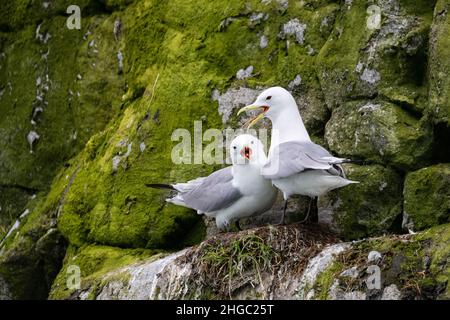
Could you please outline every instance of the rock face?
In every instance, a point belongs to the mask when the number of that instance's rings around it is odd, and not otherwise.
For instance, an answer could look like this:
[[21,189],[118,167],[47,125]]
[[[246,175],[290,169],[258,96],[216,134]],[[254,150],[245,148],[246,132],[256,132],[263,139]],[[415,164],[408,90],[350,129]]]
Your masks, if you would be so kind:
[[[207,240],[198,246],[160,257],[156,256],[120,267],[111,267],[111,259],[129,259],[130,252],[119,252],[113,257],[96,260],[103,265],[110,265],[108,273],[94,272],[89,277],[81,279],[80,290],[60,290],[60,283],[64,278],[64,268],[55,282],[50,298],[91,299],[140,299],[245,299],[250,298],[273,299],[301,299],[364,300],[376,299],[389,300],[412,299],[449,299],[449,291],[445,289],[449,270],[447,250],[442,251],[441,240],[448,241],[449,226],[433,229],[421,235],[383,238],[353,243],[328,244],[336,240],[323,229],[291,225],[286,227],[265,227],[233,234],[223,234]],[[370,260],[374,248],[378,251],[378,260]],[[82,258],[73,257],[71,263],[79,263]],[[416,279],[417,272],[424,276]],[[80,254],[85,254],[86,248]],[[428,262],[423,262],[425,256]]]
[[[343,102],[360,97],[373,97],[381,94],[387,99],[400,104],[411,102],[415,106],[421,94],[426,94],[421,90],[426,72],[426,60],[425,55],[433,12],[433,1],[417,1],[413,3],[399,0],[387,1],[381,1],[373,3],[374,7],[370,8],[367,1],[357,0],[341,6],[339,16],[335,23],[334,28],[327,41],[320,51],[318,58],[318,74],[328,106],[333,109],[340,106]],[[425,106],[416,106],[419,110]]]
[[420,121],[399,106],[381,101],[349,102],[336,109],[326,127],[325,138],[331,150],[338,154],[355,159],[364,159],[383,164],[390,164],[402,170],[421,167],[429,159],[432,142],[432,130],[423,126]]
[[450,40],[448,36],[450,29],[450,3],[445,0],[439,0],[436,5],[434,12],[434,17],[430,37],[430,109],[434,116],[436,122],[441,123],[450,124],[450,87],[448,75],[450,68]]
[[[0,13],[0,217],[0,298],[25,299],[64,298],[246,298],[359,299],[448,298],[448,228],[435,226],[449,223],[448,142],[450,138],[449,105],[449,2],[445,0],[314,1],[260,0],[238,1],[151,0],[77,1],[81,11],[81,29],[68,29],[66,10],[71,1],[13,1],[5,2]],[[348,177],[361,182],[321,197],[318,206],[319,220],[334,233],[311,227],[261,228],[234,234],[218,234],[193,211],[165,203],[167,192],[145,188],[145,183],[159,183],[191,180],[226,165],[226,151],[219,162],[209,163],[206,149],[216,133],[221,144],[223,131],[228,138],[247,119],[235,116],[238,108],[252,101],[260,91],[276,84],[292,92],[312,139],[338,156],[354,158],[361,161],[345,167]],[[369,253],[377,250],[382,257],[375,259],[383,274],[382,289],[364,290]],[[281,198],[269,212],[241,224],[247,229],[278,222],[283,205]],[[308,207],[308,198],[291,199],[287,209],[289,223],[302,220]],[[264,122],[257,128],[261,138],[270,137],[270,123]],[[404,238],[392,235],[409,231],[425,230],[422,234]],[[218,279],[209,276],[222,270],[231,271]],[[384,237],[355,243],[345,242],[375,236]],[[233,263],[234,269],[221,269],[225,260]],[[83,281],[77,290],[77,265]]]
[[327,224],[344,238],[353,240],[373,235],[382,235],[389,231],[398,231],[396,224],[401,221],[402,213],[402,180],[399,174],[394,170],[378,165],[363,166],[353,165],[346,165],[345,168],[347,173],[350,178],[360,182],[360,183],[351,188],[344,188],[328,194],[320,198],[319,205],[319,221]]
[[406,178],[404,190],[404,223],[407,228],[411,230],[423,230],[432,226],[450,222],[450,197],[447,192],[450,188],[450,164],[442,164],[425,168],[408,174]]

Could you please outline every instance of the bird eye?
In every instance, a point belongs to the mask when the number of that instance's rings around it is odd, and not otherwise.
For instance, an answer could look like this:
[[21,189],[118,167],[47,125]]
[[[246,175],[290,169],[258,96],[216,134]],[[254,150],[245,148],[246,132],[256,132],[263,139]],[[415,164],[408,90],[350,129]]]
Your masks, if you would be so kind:
[[267,98],[266,96],[266,100],[271,100],[272,96],[268,96]]
[[254,144],[254,141],[251,141],[251,144]]
[[236,150],[238,148],[235,146],[233,146],[233,149]]

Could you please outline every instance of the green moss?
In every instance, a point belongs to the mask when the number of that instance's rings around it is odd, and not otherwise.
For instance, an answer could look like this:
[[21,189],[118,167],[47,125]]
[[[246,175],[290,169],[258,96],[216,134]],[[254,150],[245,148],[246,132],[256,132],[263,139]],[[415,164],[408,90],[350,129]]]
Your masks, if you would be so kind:
[[359,184],[353,185],[331,192],[320,200],[320,206],[325,210],[331,210],[332,217],[334,226],[339,230],[340,236],[344,239],[351,240],[358,239],[370,236],[382,235],[388,231],[394,231],[396,227],[397,217],[401,215],[402,211],[402,178],[393,170],[377,165],[366,166],[346,165],[345,168],[348,178],[355,181],[359,181]]
[[[67,30],[64,17],[54,17],[50,20],[44,20],[40,25],[40,34],[44,35],[48,32],[51,36],[46,44],[35,39],[36,25],[29,25],[21,31],[7,37],[4,68],[0,76],[0,86],[10,88],[11,92],[0,99],[0,109],[4,115],[0,121],[0,128],[9,138],[1,141],[0,182],[41,190],[46,190],[60,166],[82,148],[91,135],[103,128],[118,106],[118,102],[122,94],[122,80],[117,76],[116,64],[117,45],[111,45],[114,37],[110,31],[113,22],[102,17],[85,18],[83,29],[79,31]],[[27,135],[31,130],[36,131],[41,138],[32,146],[34,152],[30,154],[30,147],[27,141]],[[38,89],[44,102],[40,102],[35,96]],[[93,34],[85,39],[82,38],[88,29]],[[43,108],[43,113],[35,112],[37,108]],[[91,47],[87,44],[92,40],[96,43]],[[78,73],[82,76],[82,80],[77,80]],[[35,121],[36,125],[30,124],[31,120]],[[92,52],[98,50],[97,54]]]
[[434,14],[434,19],[432,29],[430,35],[430,40],[429,73],[430,89],[429,110],[435,123],[442,123],[448,126],[450,123],[450,97],[449,82],[447,75],[450,70],[450,41],[447,36],[450,31],[450,19],[448,14],[449,6],[447,1],[441,0],[437,2]]
[[[426,59],[428,32],[431,25],[433,6],[430,2],[425,0],[416,2],[412,5],[411,1],[399,1],[400,10],[394,13],[393,6],[389,3],[378,3],[374,1],[359,1],[352,1],[351,5],[342,5],[330,37],[320,51],[316,63],[319,79],[325,94],[326,102],[330,108],[336,108],[346,101],[362,97],[372,97],[377,95],[379,91],[391,88],[398,90],[412,86],[416,88],[423,86],[426,78]],[[383,13],[380,29],[368,29],[367,24],[368,15],[367,8],[373,4],[380,6]],[[394,27],[388,16],[388,13],[410,20],[415,19],[415,22],[405,27]],[[372,83],[367,82],[361,79],[365,68],[378,72],[379,80]],[[356,68],[359,64],[361,69]]]
[[450,164],[440,164],[434,166],[428,167],[408,174],[406,178],[404,190],[404,211],[412,221],[414,230],[422,230],[434,226],[450,222]]
[[[382,259],[376,263],[381,268],[382,287],[386,287],[394,283],[400,291],[402,299],[445,299],[449,297],[448,282],[450,277],[448,259],[450,253],[449,246],[449,224],[430,229],[411,237],[382,237],[358,242],[354,244],[352,248],[338,257],[335,264],[334,274],[324,276],[325,280],[331,278],[339,278],[341,285],[347,286],[346,291],[367,290],[364,282],[368,275],[360,270],[365,270],[374,262],[368,262],[367,257],[370,251],[374,250],[381,253]],[[338,277],[341,272],[354,266],[361,272],[358,278],[346,283]]]
[[[78,249],[72,246],[67,251],[63,267],[56,278],[53,284],[49,299],[61,299],[68,298],[76,289],[67,288],[67,279],[71,274],[68,269],[71,265],[79,267],[80,273],[80,286],[81,290],[92,287],[91,294],[91,298],[95,298],[95,287],[101,288],[103,279],[106,274],[125,266],[142,261],[154,255],[153,251],[141,249],[124,249],[102,246],[89,245]],[[122,277],[121,280],[126,281],[128,279]],[[113,280],[113,277],[108,280]]]
[[312,288],[314,291],[315,295],[314,295],[317,300],[327,300],[329,291],[339,273],[343,271],[343,268],[341,264],[337,262],[335,262],[321,273],[318,276]]
[[[254,27],[249,24],[248,16],[255,10],[265,11],[270,15],[274,14],[273,9],[254,1],[251,11],[240,2],[206,4],[201,12],[195,9],[196,3],[142,1],[131,4],[121,18],[126,29],[126,36],[121,44],[125,60],[124,73],[129,82],[129,90],[126,96],[127,106],[110,123],[98,142],[90,142],[85,152],[91,154],[83,164],[64,205],[58,226],[69,240],[77,245],[88,242],[96,242],[107,245],[158,248],[178,247],[183,243],[198,241],[204,232],[192,231],[186,235],[186,230],[195,229],[199,224],[199,217],[191,211],[164,203],[165,193],[157,190],[143,189],[144,182],[170,182],[187,180],[210,173],[214,168],[201,165],[173,165],[170,158],[171,147],[175,144],[169,139],[174,128],[186,128],[192,132],[194,120],[207,119],[202,125],[206,128],[222,128],[215,103],[210,100],[213,86],[224,88],[239,69],[252,64],[259,75],[248,81],[253,85],[271,83],[281,79],[286,84],[300,72],[306,83],[312,81],[311,88],[305,87],[305,92],[318,96],[316,105],[323,106],[313,68],[307,66],[312,61],[302,46],[294,46],[274,57],[280,61],[280,67],[264,63],[278,46],[277,39],[270,39],[270,47],[265,50],[258,49],[259,37],[252,28],[262,28],[269,33],[279,30],[281,22],[269,19]],[[333,5],[316,14],[310,9],[294,8],[288,14],[303,13],[305,21],[313,23],[312,29],[318,29],[322,16],[331,14],[337,8]],[[113,170],[112,159],[127,153],[129,145],[132,151],[126,159],[122,158],[116,172]],[[315,112],[312,126],[319,127],[328,114]],[[230,16],[236,16],[236,20],[222,30],[218,30],[219,22]],[[138,148],[143,141],[147,149],[141,153]],[[306,62],[297,68],[295,62],[299,59]],[[151,91],[159,73],[155,92]],[[141,37],[144,32],[149,37]],[[240,47],[239,43],[249,43]]]
[[337,154],[355,159],[363,159],[394,166],[403,171],[408,171],[422,166],[429,161],[433,135],[430,126],[419,120],[398,106],[379,100],[373,101],[358,101],[346,103],[334,111],[330,120],[327,124],[325,136],[331,150]]
[[428,251],[428,254],[431,258],[430,266],[429,268],[431,273],[436,279],[436,281],[443,290],[441,290],[441,299],[450,299],[450,267],[449,263],[450,253],[450,224],[434,227],[417,236],[418,241],[426,241],[431,239],[432,242]]

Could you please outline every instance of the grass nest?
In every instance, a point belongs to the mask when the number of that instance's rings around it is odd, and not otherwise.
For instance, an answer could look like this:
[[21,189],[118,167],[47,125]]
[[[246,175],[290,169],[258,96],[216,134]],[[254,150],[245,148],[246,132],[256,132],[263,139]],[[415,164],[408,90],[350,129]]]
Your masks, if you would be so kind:
[[286,226],[269,226],[233,233],[219,234],[205,241],[192,251],[189,258],[192,262],[194,271],[192,279],[197,287],[203,292],[209,292],[208,298],[214,298],[223,299],[235,297],[241,290],[250,287],[261,293],[261,298],[269,298],[277,295],[277,290],[282,284],[290,283],[292,278],[300,276],[310,259],[321,251],[325,245],[338,242],[336,238],[329,230],[317,225],[309,225],[294,224]]

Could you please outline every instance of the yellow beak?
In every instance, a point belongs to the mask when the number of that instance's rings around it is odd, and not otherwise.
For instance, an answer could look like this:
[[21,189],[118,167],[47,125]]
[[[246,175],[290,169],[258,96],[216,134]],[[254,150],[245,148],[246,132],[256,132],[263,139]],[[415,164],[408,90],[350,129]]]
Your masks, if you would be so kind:
[[[249,119],[248,121],[244,123],[243,127],[247,127],[247,129],[249,129],[254,125],[264,118],[265,114],[263,111],[262,113],[261,113],[254,117]],[[264,110],[264,107],[260,106],[253,105],[249,105],[245,107],[244,107],[239,110],[237,114],[238,116],[244,112],[254,110]]]
[[238,116],[244,112],[249,111],[260,109],[263,109],[263,107],[255,105],[250,105],[246,106],[242,108],[238,111],[237,116]]

